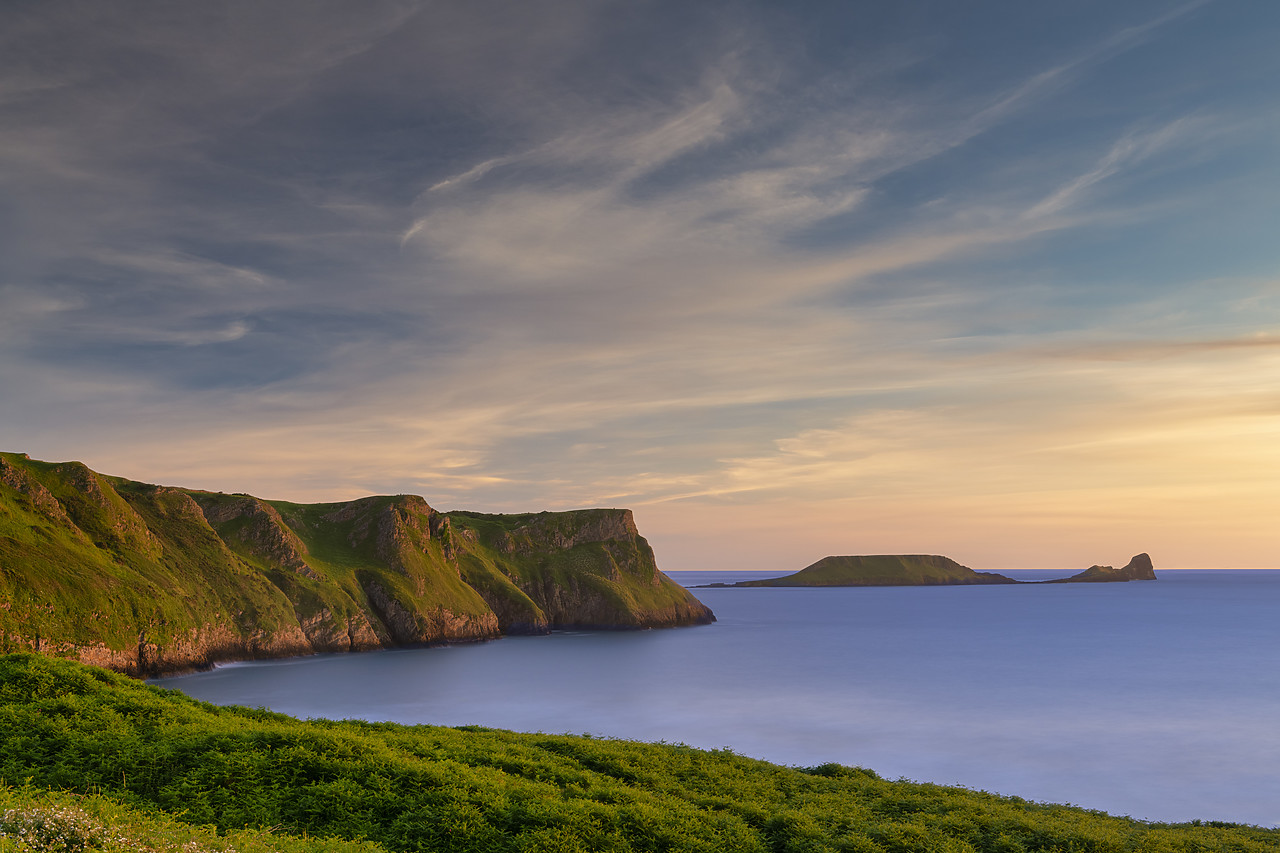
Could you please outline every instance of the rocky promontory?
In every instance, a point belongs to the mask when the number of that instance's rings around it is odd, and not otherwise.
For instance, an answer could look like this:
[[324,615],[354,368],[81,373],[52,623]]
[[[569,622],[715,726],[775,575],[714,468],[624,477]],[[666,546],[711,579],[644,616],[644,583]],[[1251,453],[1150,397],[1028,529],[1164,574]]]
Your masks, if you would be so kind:
[[436,511],[417,495],[377,496],[337,503],[305,504],[154,485],[99,474],[78,462],[48,463],[6,452],[0,455],[0,652],[34,650],[142,676],[198,668],[222,661],[486,639],[509,633],[544,633],[557,628],[652,628],[714,622],[713,612],[661,572],[629,509],[607,509],[504,515]]
[[1065,578],[1050,580],[1044,583],[1112,582],[1121,582],[1137,580],[1157,580],[1151,558],[1146,552],[1134,556],[1124,567],[1117,569],[1111,566],[1095,565],[1075,575]]

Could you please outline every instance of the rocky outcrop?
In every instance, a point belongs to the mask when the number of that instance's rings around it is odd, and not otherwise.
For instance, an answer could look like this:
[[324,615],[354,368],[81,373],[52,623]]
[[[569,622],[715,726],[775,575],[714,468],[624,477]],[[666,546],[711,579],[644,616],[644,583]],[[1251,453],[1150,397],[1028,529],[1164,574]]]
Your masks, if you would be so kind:
[[250,496],[233,496],[230,501],[208,493],[196,493],[189,497],[198,507],[204,518],[225,540],[239,543],[250,554],[285,569],[317,580],[321,576],[306,562],[307,546],[286,524],[276,509],[264,501]]
[[[37,510],[50,519],[68,528],[75,527],[63,506],[51,492],[29,474],[25,468],[19,467],[0,455],[0,481],[28,499]],[[23,461],[30,458],[25,454],[20,454]]]
[[474,640],[493,639],[500,635],[497,617],[491,612],[473,616],[466,613],[456,613],[442,606],[438,606],[429,610],[411,609],[375,581],[369,581],[365,587],[369,602],[390,632],[395,643],[401,645],[426,644]]
[[[2,454],[0,458],[0,482],[22,495],[42,517],[69,531],[78,538],[108,547],[118,546],[156,556],[161,549],[144,520],[119,496],[107,480],[80,463],[64,463],[52,466],[34,462],[25,454]],[[50,468],[57,474],[53,478],[54,490],[44,483],[31,466]]]
[[245,637],[223,625],[205,625],[190,631],[184,636],[158,641],[141,632],[134,643],[125,648],[114,648],[102,642],[83,643],[8,635],[6,639],[13,648],[34,651],[50,656],[72,658],[82,663],[98,666],[137,677],[143,677],[205,669],[220,661],[276,658],[315,653],[313,647],[299,631],[261,632],[254,636]]
[[0,516],[7,532],[0,540],[0,652],[30,650],[82,660],[137,675],[206,667],[218,661],[487,639],[506,633],[544,633],[557,627],[648,628],[711,622],[713,613],[660,572],[629,511],[618,509],[512,515],[437,512],[418,496],[376,496],[340,503],[307,505],[146,484],[98,474],[80,463],[42,463],[18,454],[0,454]]
[[1117,569],[1111,566],[1095,565],[1073,576],[1047,581],[1045,583],[1081,583],[1104,582],[1123,582],[1137,580],[1157,580],[1151,558],[1146,552],[1134,556],[1124,567]]
[[526,554],[554,549],[567,550],[581,544],[612,541],[627,542],[639,536],[631,510],[615,510],[585,510],[568,517],[563,513],[543,513],[530,517],[513,530],[506,532],[501,546],[507,553]]
[[327,607],[322,607],[311,615],[298,614],[299,625],[313,651],[330,653],[363,651],[379,648],[384,643],[363,611],[356,611],[344,619]]
[[[505,633],[540,633],[559,628],[642,628],[711,623],[715,614],[658,570],[651,547],[639,534],[631,511],[623,509],[594,509],[563,513],[543,513],[519,516],[493,516],[460,512],[451,514],[463,557],[459,563],[465,579],[483,595],[500,620]],[[494,567],[475,559],[476,550],[468,542],[491,548],[500,555]]]
[[152,558],[158,557],[162,549],[158,541],[146,523],[132,506],[120,496],[108,480],[79,462],[57,464],[58,484],[62,486],[60,502],[65,506],[74,523],[95,541],[108,547],[116,547],[138,552]]

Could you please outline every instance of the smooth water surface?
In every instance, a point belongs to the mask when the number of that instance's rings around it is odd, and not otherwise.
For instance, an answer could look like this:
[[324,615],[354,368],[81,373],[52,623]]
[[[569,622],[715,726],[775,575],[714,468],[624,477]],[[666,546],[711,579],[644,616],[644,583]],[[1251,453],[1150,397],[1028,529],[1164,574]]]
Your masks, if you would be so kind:
[[[832,761],[869,767],[884,776],[962,785],[1044,801],[1065,802],[1153,820],[1214,819],[1280,825],[1280,571],[1161,571],[1157,582],[1032,586],[694,590],[719,618],[717,625],[641,632],[566,632],[470,645],[227,665],[206,673],[155,681],[212,702],[266,707],[295,716],[497,727],[525,731],[582,733],[722,748],[784,764],[811,765]],[[770,576],[766,573],[672,573],[685,585]],[[1026,580],[1066,575],[1028,571],[1010,574]]]

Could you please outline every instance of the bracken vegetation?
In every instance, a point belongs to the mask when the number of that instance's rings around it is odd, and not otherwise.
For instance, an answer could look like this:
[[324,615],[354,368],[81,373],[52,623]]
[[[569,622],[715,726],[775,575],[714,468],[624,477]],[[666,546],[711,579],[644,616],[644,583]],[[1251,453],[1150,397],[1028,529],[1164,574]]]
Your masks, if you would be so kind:
[[[1280,831],[1227,824],[1152,824],[1071,807],[1040,804],[963,789],[880,779],[869,770],[833,765],[804,769],[777,766],[721,751],[570,736],[354,722],[302,721],[260,710],[214,706],[98,669],[32,655],[0,657],[0,782],[7,784],[5,842],[15,849],[53,850],[59,811],[84,849],[171,849],[255,851],[243,841],[269,827],[271,849],[316,848],[410,851],[735,851],[900,853],[1058,851],[1062,853],[1280,851]],[[218,828],[185,837],[177,822]],[[146,841],[151,831],[171,841]]]
[[0,784],[0,853],[83,853],[96,850],[105,853],[293,853],[385,853],[385,849],[375,843],[334,838],[319,839],[290,836],[265,828],[234,830],[222,834],[214,826],[193,826],[162,813],[131,808],[106,797],[47,791],[25,786],[18,789]]

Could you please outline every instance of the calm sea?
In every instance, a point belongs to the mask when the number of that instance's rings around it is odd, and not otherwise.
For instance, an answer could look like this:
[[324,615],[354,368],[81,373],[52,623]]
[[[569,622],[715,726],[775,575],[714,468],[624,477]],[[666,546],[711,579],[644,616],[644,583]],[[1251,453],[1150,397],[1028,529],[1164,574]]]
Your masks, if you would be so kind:
[[[1280,571],[1161,571],[1157,582],[1005,587],[786,589],[700,589],[695,591],[720,620],[711,626],[638,632],[566,632],[469,645],[228,665],[203,673],[152,682],[216,703],[264,706],[290,715],[452,725],[475,724],[525,731],[581,733],[722,748],[784,764],[809,766],[830,761],[872,768],[883,776],[952,784],[1158,820],[1218,819],[1272,826],[1280,824]],[[779,573],[672,572],[685,585],[773,576]],[[1068,572],[1005,573],[1024,579],[1065,576]]]

